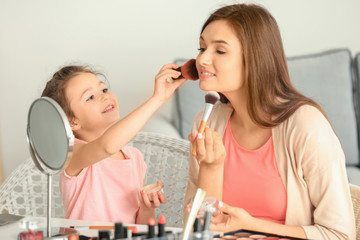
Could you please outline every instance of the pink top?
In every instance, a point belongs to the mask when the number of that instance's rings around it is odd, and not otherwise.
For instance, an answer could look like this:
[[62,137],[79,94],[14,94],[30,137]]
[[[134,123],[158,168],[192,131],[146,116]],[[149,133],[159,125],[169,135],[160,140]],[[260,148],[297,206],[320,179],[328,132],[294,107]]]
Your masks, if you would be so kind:
[[279,173],[275,157],[272,136],[261,148],[254,150],[247,150],[238,145],[232,134],[231,127],[229,119],[223,138],[223,140],[227,153],[224,168],[223,197],[223,201],[229,205],[244,208],[251,216],[284,224],[285,220],[287,205],[287,193]]
[[[133,147],[125,146],[122,150],[127,160],[118,160],[107,158],[82,170],[78,176],[69,176],[64,170],[60,176],[60,188],[66,213],[66,218],[97,221],[122,222],[128,224],[135,223],[137,213],[139,206],[137,195],[137,191],[143,187],[146,170],[146,165],[143,159],[143,156],[139,150]],[[81,141],[76,139],[76,143]]]

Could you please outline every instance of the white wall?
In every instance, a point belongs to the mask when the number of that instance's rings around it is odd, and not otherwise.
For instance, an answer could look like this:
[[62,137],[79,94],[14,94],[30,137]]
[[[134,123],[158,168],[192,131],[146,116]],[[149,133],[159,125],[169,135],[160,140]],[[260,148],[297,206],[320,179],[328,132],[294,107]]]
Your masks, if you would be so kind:
[[[236,2],[227,0],[183,0],[179,1],[167,0],[107,0],[103,1],[93,0],[31,0],[0,0],[0,142],[2,158],[4,162],[5,177],[24,160],[29,156],[25,133],[28,109],[32,101],[39,96],[46,82],[59,67],[71,63],[87,63],[105,72],[111,84],[111,89],[119,97],[122,117],[151,96],[154,77],[163,64],[171,62],[177,57],[191,58],[197,55],[199,30],[209,13],[222,5]],[[360,52],[360,33],[358,25],[360,21],[360,0],[316,0],[312,1],[294,0],[255,1],[267,7],[277,20],[281,30],[287,56],[323,51],[331,48],[348,47],[353,53]],[[158,112],[166,116],[171,106],[169,102]]]

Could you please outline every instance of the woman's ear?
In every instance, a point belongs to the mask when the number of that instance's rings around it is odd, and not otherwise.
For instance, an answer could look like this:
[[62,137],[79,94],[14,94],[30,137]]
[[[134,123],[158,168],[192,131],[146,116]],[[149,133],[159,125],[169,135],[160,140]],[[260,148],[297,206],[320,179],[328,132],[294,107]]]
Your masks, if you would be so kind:
[[69,121],[72,131],[75,131],[80,129],[81,127],[77,120],[78,119],[73,118],[71,119],[69,119]]

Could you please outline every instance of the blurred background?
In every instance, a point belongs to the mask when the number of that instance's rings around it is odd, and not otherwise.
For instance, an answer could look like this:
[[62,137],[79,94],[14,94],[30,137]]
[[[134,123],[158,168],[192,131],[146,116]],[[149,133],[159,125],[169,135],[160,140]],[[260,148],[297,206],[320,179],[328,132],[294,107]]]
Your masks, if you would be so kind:
[[[288,0],[255,1],[185,0],[178,1],[168,0],[75,0],[31,0],[0,0],[0,155],[0,174],[4,180],[21,162],[30,157],[26,137],[27,115],[31,102],[40,96],[45,84],[60,67],[70,64],[87,64],[105,73],[111,89],[119,98],[121,116],[125,116],[152,95],[154,78],[164,64],[173,62],[175,58],[195,58],[197,53],[199,33],[202,25],[211,12],[224,5],[243,2],[251,2],[259,4],[267,8],[277,20],[283,39],[285,52],[288,57],[319,52],[334,48],[349,48],[353,55],[360,51],[360,33],[358,25],[360,21],[360,0],[316,0],[312,1]],[[173,98],[157,112],[157,116],[167,118],[171,111]],[[151,126],[146,127],[151,130]]]

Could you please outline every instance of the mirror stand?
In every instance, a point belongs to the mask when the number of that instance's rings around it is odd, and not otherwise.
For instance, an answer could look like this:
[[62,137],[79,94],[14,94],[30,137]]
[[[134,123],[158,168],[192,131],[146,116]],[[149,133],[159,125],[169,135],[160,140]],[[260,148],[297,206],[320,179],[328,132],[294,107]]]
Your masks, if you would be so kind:
[[[61,173],[64,169],[71,156],[74,141],[74,137],[66,115],[58,103],[52,99],[47,97],[42,97],[35,100],[30,107],[28,115],[27,138],[32,159],[38,169],[43,173],[47,175],[47,238],[43,239],[58,239],[59,235],[63,236],[76,233],[76,230],[67,228],[52,228],[52,175]],[[53,233],[57,234],[53,237]]]
[[49,239],[52,235],[51,227],[52,223],[51,224],[52,210],[52,177],[49,173],[47,176],[48,180],[48,184],[47,201],[47,236]]

